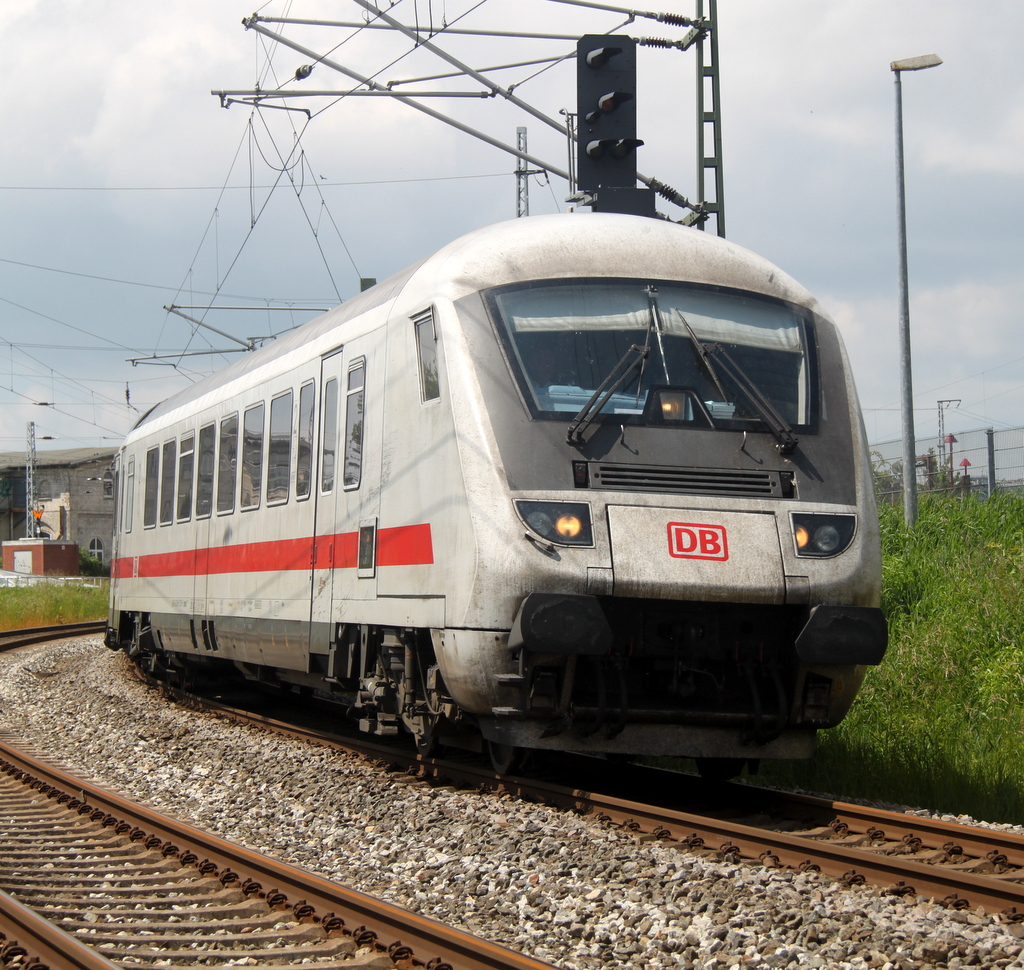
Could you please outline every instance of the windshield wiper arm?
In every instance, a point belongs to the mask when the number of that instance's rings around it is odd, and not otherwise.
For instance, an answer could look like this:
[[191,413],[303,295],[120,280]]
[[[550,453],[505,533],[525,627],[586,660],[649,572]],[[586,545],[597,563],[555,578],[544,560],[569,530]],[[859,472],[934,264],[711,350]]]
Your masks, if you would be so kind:
[[[633,343],[581,410],[577,413],[568,427],[566,441],[571,444],[581,442],[583,433],[592,421],[635,368],[646,359],[649,353],[650,329],[647,342],[642,346]],[[616,373],[627,364],[616,380]]]
[[719,342],[709,346],[707,352],[709,356],[713,355],[718,361],[724,373],[736,386],[757,412],[777,441],[776,448],[781,455],[788,456],[794,452],[799,442],[791,427],[773,405],[728,353]]
[[682,323],[698,353],[699,359],[703,367],[714,383],[724,401],[729,401],[729,396],[721,382],[715,369],[709,357],[710,351],[709,346],[701,341],[687,320],[678,308],[673,308],[673,311]]

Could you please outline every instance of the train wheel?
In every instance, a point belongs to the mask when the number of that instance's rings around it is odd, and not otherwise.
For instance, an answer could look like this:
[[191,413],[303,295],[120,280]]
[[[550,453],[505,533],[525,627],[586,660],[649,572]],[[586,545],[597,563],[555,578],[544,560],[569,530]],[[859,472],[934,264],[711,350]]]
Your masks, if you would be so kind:
[[492,766],[498,775],[504,775],[513,773],[521,767],[527,749],[488,740],[488,750]]
[[739,758],[696,758],[696,767],[701,778],[710,782],[724,782],[739,776],[747,762],[747,759]]

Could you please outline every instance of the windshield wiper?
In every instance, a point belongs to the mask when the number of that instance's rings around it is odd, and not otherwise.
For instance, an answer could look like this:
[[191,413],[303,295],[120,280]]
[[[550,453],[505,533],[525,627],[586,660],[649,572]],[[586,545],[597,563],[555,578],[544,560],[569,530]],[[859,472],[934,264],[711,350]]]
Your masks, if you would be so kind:
[[673,310],[685,328],[698,354],[701,364],[714,383],[724,401],[729,401],[729,396],[721,382],[715,369],[709,357],[710,351],[709,347],[699,339],[692,327],[678,308],[673,308]]
[[[651,334],[657,327],[657,307],[654,295],[657,291],[652,287],[647,287],[649,319],[644,346],[633,344],[613,368],[580,411],[575,416],[568,426],[566,441],[571,444],[582,442],[583,433],[637,366],[645,364],[649,355]],[[643,378],[643,371],[638,382],[637,400],[639,400]],[[615,378],[616,373],[621,370],[619,376]]]
[[[589,425],[623,383],[632,371],[649,356],[649,332],[648,341],[642,346],[634,344],[630,347],[584,406],[576,415],[568,427],[566,441],[571,444],[581,442],[583,433]],[[625,364],[625,368],[614,382],[615,375]]]
[[715,343],[707,347],[707,357],[714,356],[728,379],[736,386],[757,412],[777,441],[776,448],[781,455],[788,456],[794,452],[799,442],[791,427],[773,405],[728,353],[720,343]]

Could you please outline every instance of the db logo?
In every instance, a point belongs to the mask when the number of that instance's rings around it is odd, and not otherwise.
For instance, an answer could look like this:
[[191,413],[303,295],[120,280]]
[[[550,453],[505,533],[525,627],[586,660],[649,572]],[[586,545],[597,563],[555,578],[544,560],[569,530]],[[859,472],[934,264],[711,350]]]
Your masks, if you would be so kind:
[[705,559],[723,561],[728,560],[728,550],[726,530],[723,526],[685,523],[669,523],[667,527],[669,551],[671,556],[678,558]]

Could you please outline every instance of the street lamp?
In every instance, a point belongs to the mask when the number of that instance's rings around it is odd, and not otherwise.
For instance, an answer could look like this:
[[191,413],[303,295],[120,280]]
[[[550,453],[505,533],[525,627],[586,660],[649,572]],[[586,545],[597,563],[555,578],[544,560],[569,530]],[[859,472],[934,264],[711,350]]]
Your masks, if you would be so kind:
[[942,61],[935,53],[891,62],[895,80],[895,113],[898,227],[899,324],[900,349],[904,511],[907,527],[914,527],[917,515],[916,470],[916,442],[914,426],[910,339],[904,171],[901,76],[902,71],[915,71],[940,65]]

